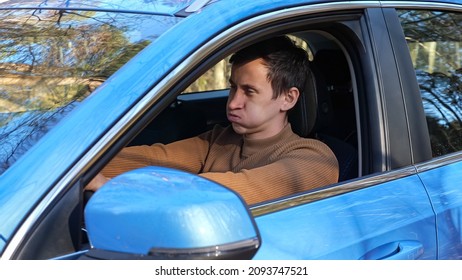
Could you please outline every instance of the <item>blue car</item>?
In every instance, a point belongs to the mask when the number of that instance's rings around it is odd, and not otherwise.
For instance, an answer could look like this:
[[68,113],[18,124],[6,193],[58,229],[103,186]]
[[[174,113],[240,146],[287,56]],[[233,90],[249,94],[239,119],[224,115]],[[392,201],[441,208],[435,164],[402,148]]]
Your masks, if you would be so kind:
[[[462,86],[462,2],[458,0],[399,1],[243,0],[130,0],[8,0],[0,2],[0,259],[285,259],[422,259],[462,259]],[[83,189],[124,146],[167,143],[196,135],[218,124],[228,125],[225,112],[228,93],[229,56],[242,47],[266,38],[286,34],[307,51],[313,68],[312,87],[316,101],[298,104],[299,109],[291,117],[293,129],[302,136],[316,138],[327,144],[336,155],[340,167],[338,183],[252,205],[246,204],[238,193],[194,174],[159,166],[151,166],[127,172],[111,180],[95,194]]]

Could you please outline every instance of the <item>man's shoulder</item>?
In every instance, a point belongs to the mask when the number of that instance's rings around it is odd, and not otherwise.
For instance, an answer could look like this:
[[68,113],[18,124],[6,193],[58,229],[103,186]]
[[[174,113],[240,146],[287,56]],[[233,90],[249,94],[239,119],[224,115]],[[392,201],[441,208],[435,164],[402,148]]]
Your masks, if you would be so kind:
[[320,139],[313,137],[303,137],[294,132],[290,127],[289,127],[285,133],[283,141],[290,142],[298,143],[304,145],[312,146],[313,145],[319,145],[323,146],[325,145]]
[[335,156],[331,148],[325,142],[320,139],[312,137],[302,137],[297,134],[293,133],[294,134],[289,137],[290,140],[285,143],[293,148],[290,150],[304,150],[309,153],[316,151],[319,153],[325,154],[331,156]]
[[291,136],[287,142],[288,144],[291,143],[293,144],[291,145],[304,146],[310,147],[314,146],[318,146],[324,148],[328,147],[324,142],[319,139],[310,137],[302,137],[294,133],[295,134]]

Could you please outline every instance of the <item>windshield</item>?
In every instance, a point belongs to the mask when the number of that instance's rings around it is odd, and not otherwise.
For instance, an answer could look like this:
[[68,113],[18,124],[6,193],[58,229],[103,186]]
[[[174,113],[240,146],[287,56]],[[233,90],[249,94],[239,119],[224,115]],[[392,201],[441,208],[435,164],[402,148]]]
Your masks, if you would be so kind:
[[177,22],[178,18],[144,14],[91,11],[40,9],[0,10],[0,138],[1,143],[0,154],[0,175],[4,171],[32,146],[51,128],[80,102],[84,99],[132,57],[153,41],[162,33]]

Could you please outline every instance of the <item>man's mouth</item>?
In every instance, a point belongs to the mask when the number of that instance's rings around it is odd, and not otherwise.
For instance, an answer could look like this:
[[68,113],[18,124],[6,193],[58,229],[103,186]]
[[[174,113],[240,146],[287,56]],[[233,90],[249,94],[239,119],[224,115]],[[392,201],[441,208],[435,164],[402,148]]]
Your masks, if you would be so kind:
[[241,119],[240,118],[238,115],[230,113],[228,113],[227,117],[230,122],[237,122]]

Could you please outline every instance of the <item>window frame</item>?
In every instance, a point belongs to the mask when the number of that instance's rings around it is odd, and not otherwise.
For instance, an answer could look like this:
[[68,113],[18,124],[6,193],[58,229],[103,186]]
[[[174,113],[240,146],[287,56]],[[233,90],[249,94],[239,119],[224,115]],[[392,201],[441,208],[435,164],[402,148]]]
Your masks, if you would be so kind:
[[[412,96],[420,106],[417,107],[422,110],[423,113],[419,115],[419,118],[422,118],[422,114],[426,122],[422,124],[418,122],[408,121],[415,127],[420,124],[425,127],[419,127],[418,130],[424,132],[426,136],[421,138],[427,139],[429,143],[424,143],[430,147],[431,154],[425,158],[419,161],[416,161],[416,163],[422,162],[426,160],[430,160],[433,157],[445,156],[450,154],[457,153],[462,151],[462,145],[459,150],[452,151],[442,154],[437,153],[437,151],[433,151],[433,144],[430,139],[431,139],[433,135],[430,131],[428,120],[428,115],[426,110],[424,106],[424,97],[421,91],[419,83],[417,77],[417,72],[411,60],[411,66],[414,74],[413,78],[409,77],[410,81],[415,81],[417,86],[417,90],[414,89],[412,92],[418,91],[418,97]],[[421,11],[450,12],[452,11],[447,11],[436,9],[409,9],[403,8],[404,11],[408,10]],[[409,47],[406,41],[407,52],[409,53],[409,59],[411,55]],[[462,16],[462,12],[459,11],[458,14]],[[401,23],[398,19],[398,22],[401,27]],[[435,72],[429,72],[430,75]],[[462,105],[458,110],[462,109]],[[451,103],[446,105],[451,106]],[[456,13],[455,11],[451,13]]]
[[[353,69],[360,75],[364,75],[363,67],[374,69],[371,65],[373,58],[362,51],[369,42],[359,39],[363,33],[355,29],[361,26],[367,29],[364,17],[366,13],[361,9],[355,9],[351,11],[330,11],[322,14],[308,12],[298,16],[289,16],[258,27],[253,27],[235,37],[234,41],[228,39],[220,43],[225,44],[220,48],[216,47],[213,53],[207,55],[183,75],[170,79],[165,80],[173,81],[166,94],[140,118],[136,124],[127,131],[119,144],[124,143],[133,138],[139,130],[147,126],[162,110],[166,108],[194,81],[198,78],[208,69],[238,49],[265,37],[291,33],[298,31],[322,29],[329,23],[338,22],[351,30],[351,34],[347,36],[341,32],[334,34],[342,39],[337,42],[345,46],[345,51],[358,57],[350,57]],[[287,197],[282,197],[276,200],[250,206],[252,213],[258,215],[265,214],[303,203],[311,202],[321,199],[317,192],[321,190],[315,190]],[[351,191],[373,185],[376,181],[372,180],[354,185],[340,183],[324,187],[322,191],[326,194],[323,198]],[[360,176],[374,172],[381,172],[389,169],[383,168],[383,155],[379,152],[380,156],[372,160],[380,163],[371,165],[369,157],[371,150],[363,150],[360,154],[363,165],[360,172]],[[363,125],[357,124],[361,129],[358,139],[368,139],[368,131],[363,123],[370,111],[357,112],[357,121]],[[365,86],[361,84],[359,89],[355,88],[356,94],[359,90],[365,94],[367,86],[377,86],[372,83]],[[374,149],[380,149],[384,140],[382,137]],[[351,38],[356,36],[350,46],[347,42],[346,38]],[[358,22],[356,26],[348,26],[354,21]],[[357,105],[367,100],[357,101]],[[358,80],[364,80],[364,77],[357,77]],[[358,148],[363,148],[361,143]],[[329,32],[335,32],[331,28]],[[376,77],[372,81],[377,82]],[[379,112],[383,108],[379,106]],[[383,131],[378,132],[382,136]],[[392,179],[398,178],[394,175]]]

